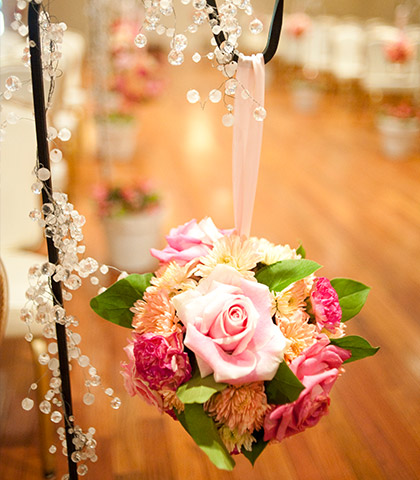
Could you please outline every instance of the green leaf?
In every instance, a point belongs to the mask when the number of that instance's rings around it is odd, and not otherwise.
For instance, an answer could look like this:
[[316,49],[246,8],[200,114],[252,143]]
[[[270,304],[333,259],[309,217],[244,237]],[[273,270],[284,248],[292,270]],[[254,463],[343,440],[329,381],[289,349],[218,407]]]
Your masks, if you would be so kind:
[[99,295],[91,299],[90,306],[98,315],[111,322],[127,328],[131,328],[133,314],[130,309],[136,301],[143,298],[144,292],[149,285],[153,274],[148,273],[146,274],[133,274],[126,277],[113,284],[105,291]]
[[213,375],[202,378],[198,369],[198,367],[192,378],[187,382],[179,387],[176,393],[179,399],[185,404],[197,403],[201,404],[210,399],[213,394],[224,390],[229,385],[215,382]]
[[263,451],[268,444],[269,443],[263,440],[264,434],[263,428],[258,432],[252,434],[256,438],[256,442],[252,444],[252,451],[248,451],[242,448],[242,453],[250,462],[254,466],[257,459]]
[[330,343],[335,346],[351,351],[351,357],[343,362],[348,363],[368,357],[376,354],[380,347],[372,347],[367,340],[361,337],[357,336],[346,336],[341,338],[335,339],[330,339]]
[[306,257],[306,252],[302,244],[301,243],[297,249],[296,248],[296,253],[300,255],[304,260]]
[[223,470],[232,470],[236,464],[224,445],[220,437],[214,422],[205,412],[202,405],[196,404],[186,404],[183,412],[177,413],[177,417],[182,425],[201,449],[205,452],[214,465]]
[[298,379],[290,369],[284,360],[280,365],[274,378],[270,381],[265,383],[265,387],[268,403],[278,405],[289,403],[297,400],[301,392],[305,387]]
[[256,279],[261,283],[265,284],[272,290],[280,292],[293,283],[306,277],[318,270],[322,266],[313,261],[305,259],[293,259],[291,260],[283,260],[263,268],[256,274]]
[[342,311],[342,321],[345,322],[349,320],[359,313],[366,301],[370,288],[359,282],[350,279],[342,278],[336,278],[331,281],[331,284],[338,294],[340,304]]

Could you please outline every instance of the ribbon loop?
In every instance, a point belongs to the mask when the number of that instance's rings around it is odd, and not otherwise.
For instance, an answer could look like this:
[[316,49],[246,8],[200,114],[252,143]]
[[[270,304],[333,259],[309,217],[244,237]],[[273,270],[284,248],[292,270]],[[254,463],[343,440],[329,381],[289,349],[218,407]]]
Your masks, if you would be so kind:
[[[264,59],[262,54],[239,58],[237,73],[238,87],[235,98],[235,119],[233,135],[233,157],[232,170],[235,228],[239,235],[250,235],[251,226],[257,183],[263,131],[263,122],[255,120],[254,113],[257,106],[264,107],[265,73]],[[245,90],[246,94],[242,95]]]

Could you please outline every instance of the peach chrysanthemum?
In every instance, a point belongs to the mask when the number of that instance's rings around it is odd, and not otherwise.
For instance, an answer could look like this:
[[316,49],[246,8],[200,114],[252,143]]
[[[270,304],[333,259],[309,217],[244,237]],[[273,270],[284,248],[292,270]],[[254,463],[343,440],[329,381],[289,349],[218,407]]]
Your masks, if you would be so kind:
[[285,290],[281,292],[274,294],[273,305],[273,313],[279,314],[281,316],[289,317],[293,315],[296,311],[305,307],[305,300],[309,295],[304,279],[293,284]]
[[347,325],[346,324],[341,322],[338,326],[337,325],[334,332],[331,332],[329,331],[325,328],[324,327],[321,331],[321,333],[325,333],[329,338],[340,338],[344,336],[345,334],[346,329]]
[[167,290],[170,296],[174,295],[191,288],[193,288],[198,284],[195,280],[191,278],[195,272],[197,262],[195,261],[190,262],[185,265],[181,265],[176,262],[172,262],[165,266],[157,272],[157,276],[151,279],[151,285],[154,287]]
[[225,426],[221,426],[218,430],[220,436],[227,449],[230,453],[234,452],[239,454],[243,448],[248,451],[252,451],[252,443],[256,441],[256,439],[249,432],[245,432],[241,434],[238,433],[236,429],[232,431],[229,427]]
[[185,406],[177,396],[175,391],[171,390],[160,390],[159,393],[161,396],[163,400],[163,407],[165,411],[170,410],[174,408],[179,412],[183,411]]
[[231,266],[241,273],[244,278],[249,279],[254,279],[254,272],[251,271],[261,259],[260,253],[256,250],[253,242],[249,239],[234,234],[229,236],[225,236],[215,242],[213,248],[209,254],[200,258],[201,264],[197,269],[197,274],[204,277],[208,276],[215,267],[219,264],[223,264]]
[[182,329],[175,314],[175,310],[169,298],[167,291],[163,289],[157,289],[148,287],[146,290],[142,300],[138,300],[130,310],[134,315],[132,325],[136,332],[141,334],[148,333],[153,333],[165,336],[169,335],[176,331],[181,331]]
[[204,405],[204,409],[213,417],[216,423],[226,425],[231,431],[236,430],[239,436],[248,431],[250,433],[261,428],[263,424],[264,417],[268,407],[263,382],[254,382],[241,385],[230,385],[221,392],[212,396],[208,402]]
[[258,238],[254,237],[250,239],[261,256],[260,262],[266,265],[270,265],[277,262],[282,260],[293,259],[297,259],[302,258],[296,252],[296,250],[291,248],[289,245],[276,245],[263,238]]
[[298,310],[289,318],[276,315],[276,321],[285,338],[289,340],[290,344],[284,354],[284,359],[288,364],[295,358],[301,354],[301,352],[313,344],[316,340],[318,333],[316,325],[308,323],[309,315],[301,310]]

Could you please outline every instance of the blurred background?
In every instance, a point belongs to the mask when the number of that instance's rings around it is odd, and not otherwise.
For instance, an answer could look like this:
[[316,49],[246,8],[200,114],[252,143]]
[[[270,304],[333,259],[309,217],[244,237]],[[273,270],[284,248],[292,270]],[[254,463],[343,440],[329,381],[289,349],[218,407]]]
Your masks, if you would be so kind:
[[[253,469],[241,457],[234,473],[218,472],[176,423],[125,392],[119,372],[128,333],[100,319],[89,308],[89,299],[117,278],[112,272],[99,275],[99,282],[86,280],[65,308],[80,321],[81,348],[100,372],[102,385],[112,387],[123,403],[118,411],[110,408],[110,398],[97,388],[94,405],[84,406],[85,380],[83,370],[77,366],[72,370],[72,387],[77,423],[96,429],[98,461],[91,466],[86,478],[126,480],[237,479],[364,479],[420,479],[420,1],[286,0],[283,28],[278,52],[266,69],[266,119],[252,234],[296,248],[303,243],[308,257],[324,265],[323,275],[354,278],[373,287],[363,312],[349,324],[349,333],[366,336],[372,344],[381,346],[380,354],[360,364],[349,365],[333,392],[330,413],[316,428],[266,450]],[[147,250],[162,247],[169,228],[210,215],[219,228],[232,228],[231,157],[232,129],[223,125],[225,106],[208,98],[212,89],[219,89],[224,79],[208,58],[210,33],[207,23],[190,36],[182,66],[168,65],[169,40],[165,32],[150,32],[145,49],[134,44],[145,15],[141,2],[130,0],[59,0],[44,2],[52,21],[67,24],[49,117],[53,186],[68,195],[75,209],[87,219],[83,228],[85,255],[128,272],[152,271],[156,266]],[[19,15],[26,16],[13,0],[2,1],[0,18],[1,64],[0,88],[3,94],[1,115],[0,220],[1,258],[3,265],[0,301],[3,330],[0,349],[0,478],[30,480],[43,478],[46,472],[60,479],[67,469],[58,439],[38,407],[25,413],[20,406],[32,384],[45,376],[37,360],[46,344],[26,341],[27,328],[20,315],[28,285],[27,274],[30,265],[46,262],[43,232],[28,214],[41,205],[33,190],[36,149],[29,70],[20,60],[26,44]],[[254,15],[241,18],[240,50],[247,54],[263,51],[266,42],[274,0],[253,1]],[[178,4],[177,25],[194,25],[191,5]],[[198,90],[205,107],[187,102],[186,95],[191,89]],[[248,26],[255,14],[265,25],[257,36]],[[16,75],[23,85],[15,92],[6,81]],[[47,452],[53,443],[58,453]],[[42,329],[33,333],[41,338]]]

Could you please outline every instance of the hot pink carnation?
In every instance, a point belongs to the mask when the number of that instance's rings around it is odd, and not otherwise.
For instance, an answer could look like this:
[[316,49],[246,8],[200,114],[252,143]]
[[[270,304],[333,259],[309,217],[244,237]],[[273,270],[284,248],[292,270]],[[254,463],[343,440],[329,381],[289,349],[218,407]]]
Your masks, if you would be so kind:
[[268,287],[255,281],[245,280],[238,271],[228,265],[218,264],[208,277],[203,279],[195,289],[190,289],[172,298],[178,316],[186,328],[185,345],[195,353],[202,378],[214,372],[215,381],[237,384],[262,380],[272,380],[282,359],[287,342],[277,326],[271,320],[271,297]]
[[315,315],[315,319],[320,328],[325,328],[331,332],[334,333],[336,329],[339,325],[342,317],[342,312],[337,293],[332,286],[329,280],[325,277],[321,277],[316,279],[316,280],[310,294],[313,314]]
[[125,388],[131,397],[137,395],[141,397],[149,404],[157,407],[159,411],[163,413],[164,410],[163,405],[163,401],[160,395],[156,391],[152,391],[145,381],[139,375],[136,368],[134,352],[134,343],[131,343],[124,348],[128,358],[128,362],[122,362],[121,365],[122,369],[121,374],[123,375]]
[[148,384],[152,390],[157,390],[166,389],[175,391],[181,384],[187,381],[191,378],[191,367],[189,363],[188,356],[183,350],[183,346],[178,337],[178,333],[165,337],[151,333],[147,333],[142,335],[137,335],[134,344],[134,353],[136,370],[140,378]]
[[348,351],[329,344],[329,338],[325,335],[321,335],[317,343],[305,350],[301,355],[291,362],[290,367],[293,372],[303,384],[305,388],[295,402],[275,407],[265,418],[264,427],[264,440],[268,441],[274,439],[280,441],[317,424],[321,417],[327,413],[330,402],[329,393],[338,376],[342,363],[352,355]]
[[210,218],[206,218],[199,222],[194,219],[181,226],[172,229],[166,239],[168,244],[163,250],[151,249],[151,254],[162,263],[167,263],[175,261],[183,265],[194,259],[207,254],[211,249],[215,241],[221,238],[224,234],[214,224]]

